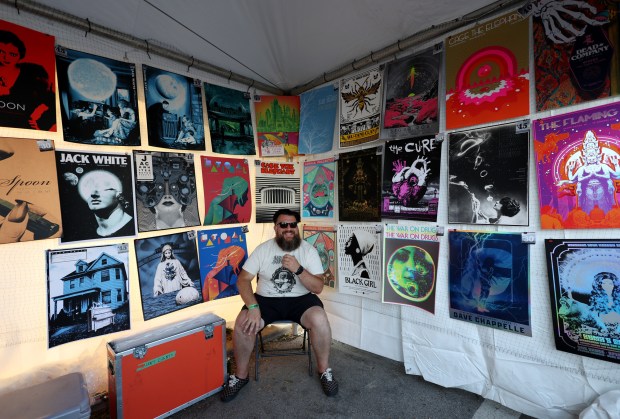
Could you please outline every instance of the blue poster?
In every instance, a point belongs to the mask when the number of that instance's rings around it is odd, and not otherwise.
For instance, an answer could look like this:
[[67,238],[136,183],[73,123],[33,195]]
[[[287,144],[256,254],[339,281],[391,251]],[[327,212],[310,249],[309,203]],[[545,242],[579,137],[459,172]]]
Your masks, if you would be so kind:
[[301,102],[300,115],[299,144],[299,148],[298,152],[301,154],[315,154],[328,152],[332,149],[334,137],[334,131],[338,102],[338,91],[331,84],[301,94],[300,98]]

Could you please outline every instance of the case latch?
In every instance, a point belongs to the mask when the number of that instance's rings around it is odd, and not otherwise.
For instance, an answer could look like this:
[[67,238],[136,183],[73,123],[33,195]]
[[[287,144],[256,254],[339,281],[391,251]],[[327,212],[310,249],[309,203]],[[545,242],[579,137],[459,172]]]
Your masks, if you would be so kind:
[[214,326],[211,324],[209,324],[204,327],[205,340],[207,340],[213,338],[214,332]]
[[136,347],[133,352],[133,356],[137,359],[141,359],[145,357],[147,352],[147,348],[146,345],[142,345]]

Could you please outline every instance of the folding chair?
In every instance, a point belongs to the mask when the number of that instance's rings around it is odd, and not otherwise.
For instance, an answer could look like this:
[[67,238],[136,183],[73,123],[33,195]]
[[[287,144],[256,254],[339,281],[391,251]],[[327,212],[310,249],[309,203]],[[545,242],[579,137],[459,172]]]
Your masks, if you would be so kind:
[[[312,377],[313,368],[312,361],[311,344],[309,330],[300,325],[304,331],[302,343],[301,347],[272,349],[266,348],[263,341],[262,332],[264,328],[257,333],[255,341],[255,380],[259,381],[259,363],[261,358],[283,356],[292,356],[307,355],[308,359],[308,374]],[[270,324],[289,324],[293,326],[298,324],[292,321],[277,321]],[[266,328],[269,325],[265,325]]]

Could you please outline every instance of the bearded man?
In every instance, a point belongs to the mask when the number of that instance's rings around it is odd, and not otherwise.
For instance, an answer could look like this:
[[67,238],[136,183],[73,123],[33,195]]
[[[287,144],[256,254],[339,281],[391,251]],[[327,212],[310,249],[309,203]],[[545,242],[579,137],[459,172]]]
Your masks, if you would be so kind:
[[[259,245],[246,261],[237,281],[239,293],[245,304],[236,320],[233,336],[233,341],[236,370],[235,374],[231,374],[222,391],[221,399],[226,402],[232,400],[249,380],[249,363],[256,335],[264,326],[279,320],[295,321],[309,331],[316,360],[322,388],[326,396],[335,396],[338,391],[338,385],[329,366],[329,357],[331,342],[331,329],[321,301],[317,296],[323,289],[323,268],[317,250],[305,241],[301,240],[298,228],[300,217],[298,212],[287,209],[280,209],[273,216],[275,237]],[[258,275],[256,294],[252,289],[252,279]]]

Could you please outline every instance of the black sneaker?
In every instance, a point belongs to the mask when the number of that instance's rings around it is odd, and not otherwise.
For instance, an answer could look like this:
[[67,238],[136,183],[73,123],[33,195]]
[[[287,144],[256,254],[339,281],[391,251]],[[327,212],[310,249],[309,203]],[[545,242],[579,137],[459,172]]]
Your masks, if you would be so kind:
[[240,390],[249,382],[249,378],[241,379],[232,374],[233,375],[229,375],[228,382],[224,384],[222,393],[220,397],[223,402],[227,402],[233,400],[237,395]]
[[330,397],[335,396],[338,392],[338,383],[333,376],[332,369],[328,367],[320,376],[320,380],[322,388],[326,396]]

